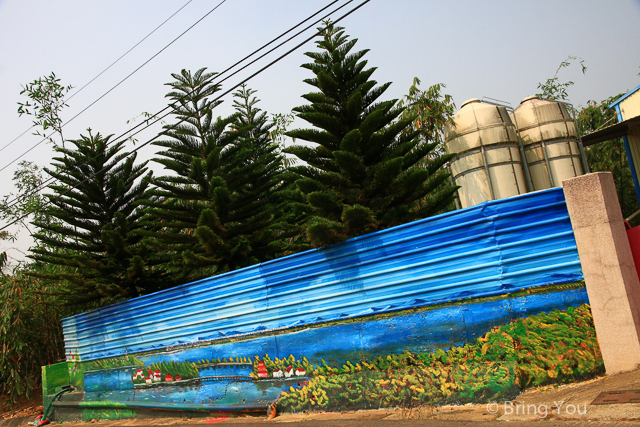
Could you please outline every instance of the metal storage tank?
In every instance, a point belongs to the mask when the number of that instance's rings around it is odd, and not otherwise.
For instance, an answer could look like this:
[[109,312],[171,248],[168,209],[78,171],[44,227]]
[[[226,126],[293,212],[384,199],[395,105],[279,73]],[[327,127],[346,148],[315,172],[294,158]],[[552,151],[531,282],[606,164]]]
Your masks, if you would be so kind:
[[516,130],[504,106],[483,102],[476,98],[464,102],[454,117],[455,126],[446,126],[445,131],[445,148],[448,153],[457,153],[450,166],[455,183],[461,187],[459,191],[460,201],[463,208],[475,205],[485,201],[498,199],[526,193],[527,189]]
[[563,180],[584,174],[581,158],[583,154],[582,148],[579,142],[576,126],[564,103],[541,99],[535,96],[530,96],[522,100],[520,106],[514,110],[511,116],[518,130],[522,143],[534,190],[540,190],[560,186]]

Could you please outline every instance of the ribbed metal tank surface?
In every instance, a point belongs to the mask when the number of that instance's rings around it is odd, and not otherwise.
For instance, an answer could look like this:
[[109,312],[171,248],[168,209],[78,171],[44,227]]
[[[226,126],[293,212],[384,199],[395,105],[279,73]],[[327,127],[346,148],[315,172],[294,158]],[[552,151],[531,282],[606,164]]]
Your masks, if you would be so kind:
[[486,203],[421,220],[351,239],[344,243],[296,254],[123,302],[64,319],[63,324],[66,351],[85,359],[93,359],[210,340],[226,339],[235,336],[399,310],[474,297],[504,294],[535,286],[576,281],[583,278],[575,242],[562,190],[554,189]]
[[458,192],[463,209],[485,201],[504,198],[526,193],[527,191],[516,131],[505,107],[482,102],[476,97],[463,103],[460,109],[453,117],[454,125],[445,127],[445,147],[447,152],[457,154],[450,164],[454,182],[461,187]]
[[512,117],[522,139],[526,159],[532,179],[533,190],[540,190],[560,186],[564,180],[584,174],[581,162],[581,156],[577,130],[575,124],[564,103],[540,99],[534,95],[522,100],[520,106],[514,110]]

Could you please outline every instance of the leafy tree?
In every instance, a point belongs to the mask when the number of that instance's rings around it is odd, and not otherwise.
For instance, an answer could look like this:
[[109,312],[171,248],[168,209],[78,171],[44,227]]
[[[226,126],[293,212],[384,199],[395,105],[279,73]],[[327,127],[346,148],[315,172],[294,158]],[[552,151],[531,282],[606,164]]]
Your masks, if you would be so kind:
[[61,112],[67,105],[64,99],[66,95],[73,87],[72,85],[64,86],[60,84],[61,80],[53,72],[48,76],[40,77],[32,82],[22,86],[22,90],[19,94],[25,94],[29,99],[24,103],[18,102],[19,107],[18,112],[19,116],[25,114],[34,116],[33,126],[42,127],[42,132],[38,130],[33,135],[45,137],[56,147],[58,147],[56,140],[51,135],[53,134],[45,135],[48,129],[51,129],[60,136],[62,149],[64,146],[64,139],[62,129],[63,123],[60,117]]
[[[639,206],[627,157],[622,138],[616,138],[609,141],[602,142],[585,148],[588,163],[591,171],[608,171],[612,172],[624,218],[628,217],[638,210]],[[608,107],[624,93],[607,98],[601,102],[588,101],[587,106],[582,108],[569,107],[576,118],[579,131],[583,136],[617,122],[614,110]],[[566,60],[562,61],[553,77],[538,85],[538,89],[542,91],[538,96],[552,100],[567,100],[569,96],[567,90],[575,83],[571,81],[562,82],[558,76],[562,69],[570,66],[573,61],[579,61],[583,75],[587,70],[583,59],[570,55]],[[640,222],[640,218],[636,218],[634,225]]]
[[578,57],[569,55],[565,60],[561,62],[553,77],[548,79],[543,83],[538,83],[538,88],[541,92],[535,95],[542,98],[552,100],[568,100],[568,88],[575,84],[573,81],[562,82],[558,75],[561,70],[570,66],[573,62],[577,61],[581,68],[582,73],[585,74],[587,69],[584,63],[585,61]]
[[[314,212],[305,229],[311,244],[317,247],[339,242],[358,235],[425,217],[437,212],[453,200],[456,188],[448,186],[437,194],[432,193],[447,180],[449,175],[440,169],[452,156],[434,156],[421,168],[413,167],[431,153],[438,143],[419,139],[419,131],[405,132],[414,121],[414,117],[401,118],[404,109],[396,105],[396,100],[377,101],[391,83],[380,85],[370,78],[376,68],[365,69],[367,61],[361,59],[368,51],[351,52],[357,40],[349,40],[342,28],[328,24],[317,44],[322,51],[305,54],[315,61],[301,66],[314,72],[315,77],[304,81],[319,90],[302,96],[311,103],[294,109],[298,116],[312,125],[315,129],[299,129],[286,133],[291,137],[313,143],[313,146],[295,145],[286,149],[307,164],[290,168],[299,176],[297,183]],[[432,198],[421,207],[417,203],[431,193]]]
[[[625,218],[631,216],[639,207],[627,155],[622,138],[616,138],[611,140],[598,143],[585,148],[588,163],[592,171],[608,171],[612,172],[622,212]],[[625,94],[623,93],[606,99],[599,103],[590,100],[586,106],[579,111],[577,120],[580,131],[582,135],[590,133],[617,122],[615,111],[608,106]],[[639,223],[637,218],[633,225]]]
[[[431,141],[437,144],[431,152],[423,159],[416,163],[415,167],[422,168],[427,167],[430,161],[446,154],[444,146],[444,129],[447,124],[453,124],[453,117],[455,110],[455,103],[450,95],[442,93],[442,89],[446,87],[443,83],[431,85],[426,91],[419,88],[421,81],[415,77],[407,95],[399,101],[400,106],[406,106],[401,118],[413,118],[413,122],[404,132],[418,131],[422,141]],[[449,184],[451,180],[444,182],[433,192],[436,196],[442,191],[446,191]],[[418,202],[418,208],[431,203],[432,193]],[[442,208],[442,212],[455,210],[455,204],[452,200],[448,205]]]
[[121,152],[124,141],[110,145],[110,136],[104,138],[98,133],[93,135],[89,129],[89,136],[69,141],[75,148],[59,148],[62,157],[54,157],[53,169],[45,169],[58,183],[49,186],[53,194],[47,194],[50,204],[43,212],[56,221],[47,222],[37,219],[33,222],[40,230],[33,235],[40,244],[32,250],[31,258],[40,263],[58,266],[59,270],[50,271],[33,268],[30,274],[45,279],[67,282],[69,286],[57,290],[68,303],[78,304],[92,302],[103,304],[144,294],[158,289],[163,281],[148,264],[145,249],[140,243],[141,238],[134,232],[140,228],[141,211],[137,202],[145,196],[151,177],[150,172],[145,175],[147,162],[135,165],[135,157]]
[[[12,192],[4,196],[0,202],[0,219],[9,222],[15,222],[21,227],[25,229],[31,236],[33,232],[27,219],[29,217],[41,223],[49,223],[55,220],[43,210],[47,200],[46,196],[40,191],[44,185],[45,181],[42,168],[32,162],[26,161],[21,161],[14,173],[13,180],[17,193]],[[13,233],[4,232],[0,237],[14,242],[17,240],[20,230]],[[36,245],[40,243],[37,240]]]
[[252,96],[254,92],[244,87],[234,94],[237,113],[226,118],[213,119],[213,109],[222,101],[213,101],[208,98],[220,90],[220,85],[212,83],[213,73],[209,73],[203,68],[194,73],[184,70],[179,74],[172,74],[176,81],[168,84],[173,90],[167,96],[178,105],[174,113],[180,124],[167,127],[164,133],[169,139],[154,143],[165,149],[155,161],[173,173],[153,180],[157,187],[153,197],[145,202],[150,223],[155,222],[159,229],[145,233],[149,245],[155,248],[159,260],[175,284],[250,265],[271,258],[273,253],[268,244],[274,239],[270,225],[273,220],[273,194],[279,181],[283,161],[277,151],[277,146],[270,141],[266,114],[254,106],[259,101]]
[[421,90],[419,86],[421,82],[418,77],[414,77],[413,82],[409,89],[409,93],[397,104],[400,106],[407,106],[402,115],[403,119],[413,118],[411,125],[406,128],[404,132],[419,131],[422,138],[426,141],[431,141],[439,143],[430,155],[435,156],[441,155],[445,153],[443,145],[444,141],[444,127],[448,124],[452,124],[455,110],[455,104],[451,95],[443,94],[441,90],[447,86],[441,83],[432,85],[426,90]]
[[7,394],[13,403],[21,395],[28,396],[41,385],[41,366],[55,363],[63,357],[64,349],[60,319],[65,316],[74,314],[67,309],[55,305],[55,301],[44,295],[51,291],[53,285],[42,280],[30,278],[21,270],[12,275],[0,276],[0,394]]

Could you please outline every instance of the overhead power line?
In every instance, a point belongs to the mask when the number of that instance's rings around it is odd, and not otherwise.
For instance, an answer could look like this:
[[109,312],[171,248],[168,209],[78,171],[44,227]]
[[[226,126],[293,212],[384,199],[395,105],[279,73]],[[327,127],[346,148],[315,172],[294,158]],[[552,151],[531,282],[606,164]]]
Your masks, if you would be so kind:
[[[213,12],[224,3],[228,0],[223,0],[188,28],[141,65],[111,88],[90,104],[75,115],[61,126],[62,128],[68,124],[98,102],[108,94],[120,85],[165,50]],[[49,134],[51,135],[45,137],[41,141],[34,145],[19,156],[3,167],[0,171],[1,172],[34,149],[49,138],[53,133]]]
[[[271,62],[220,95],[211,101],[214,102],[219,100],[226,95],[264,71],[319,35],[323,34],[321,29]],[[104,170],[104,168],[92,174],[76,185],[68,189],[63,193],[55,197],[55,201],[77,187],[95,176]],[[335,23],[339,22],[372,0],[364,0],[364,1],[337,19],[332,22]],[[157,139],[162,134],[158,134],[127,154],[122,158],[130,156]],[[30,214],[25,214],[0,229],[1,231],[26,218]],[[167,130],[173,130],[186,120],[182,119],[176,123],[168,127]],[[171,111],[156,119],[153,123],[154,124],[161,120],[173,112]],[[50,200],[44,206],[51,204],[54,201]]]
[[[74,92],[67,100],[68,101],[74,97],[117,63],[160,28],[194,0],[190,0],[186,2],[186,3],[159,25],[118,58],[83,86],[79,89]],[[28,132],[36,126],[33,125],[1,148],[0,147],[0,151],[2,151]]]
[[[335,0],[278,36],[254,51],[212,78],[213,81],[275,42],[319,14],[339,1]],[[355,0],[348,0],[347,2],[330,12],[316,20],[303,29],[252,61],[226,78],[221,81],[223,81],[241,71],[261,59],[265,56],[301,34],[354,1]],[[109,144],[110,145],[117,142],[127,135],[146,123],[148,125],[126,137],[131,138],[157,122],[150,123],[151,120],[169,109],[175,109],[175,104],[189,96],[192,92],[184,95],[150,117],[152,118],[142,122],[113,139]],[[46,180],[38,187],[21,197],[23,198],[28,197],[40,191],[56,179],[51,177]],[[7,204],[9,208],[18,203],[20,196],[17,196]],[[94,159],[90,159],[89,162]]]

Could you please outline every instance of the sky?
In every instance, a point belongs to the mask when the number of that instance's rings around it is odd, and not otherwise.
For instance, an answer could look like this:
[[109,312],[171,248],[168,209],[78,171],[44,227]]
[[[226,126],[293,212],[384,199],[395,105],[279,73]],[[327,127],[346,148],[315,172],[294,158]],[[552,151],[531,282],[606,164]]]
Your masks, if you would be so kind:
[[[640,86],[640,0],[554,0],[484,1],[372,0],[339,23],[357,40],[356,49],[371,49],[365,57],[377,70],[372,77],[380,83],[393,82],[382,98],[391,100],[406,95],[414,77],[420,78],[423,88],[442,82],[458,107],[467,99],[489,97],[517,106],[523,98],[536,93],[538,84],[553,76],[561,62],[571,55],[583,59],[588,71],[583,75],[577,60],[559,72],[559,79],[576,83],[569,89],[570,102],[579,107],[591,100],[599,101]],[[53,156],[50,144],[41,144],[13,164],[9,164],[42,139],[29,132],[10,145],[6,145],[32,125],[31,117],[17,115],[18,102],[27,101],[20,93],[22,85],[55,71],[62,84],[82,87],[184,5],[188,0],[132,0],[88,1],[0,0],[0,170],[0,197],[15,191],[11,179],[21,159],[46,167]],[[172,81],[171,73],[207,67],[209,71],[221,71],[328,4],[330,0],[228,0],[102,99],[64,127],[65,138],[76,139],[89,128],[100,133],[120,135],[139,123],[143,112],[154,113],[167,106],[165,83]],[[71,99],[61,118],[66,122],[157,53],[218,4],[221,0],[191,0],[181,11],[105,73]],[[261,99],[259,106],[270,114],[285,113],[306,102],[299,96],[311,90],[302,80],[311,77],[311,72],[299,67],[309,59],[303,53],[316,49],[311,41],[247,83]],[[291,43],[223,83],[223,89],[228,89],[295,45]],[[23,229],[18,243],[0,242],[0,252],[7,249],[12,261],[23,258],[31,242]],[[136,136],[139,145],[159,132],[159,124]],[[230,94],[217,111],[222,117],[233,112]],[[151,159],[156,148],[149,146],[140,150],[138,159]],[[331,17],[335,19],[362,1],[356,0]],[[340,0],[330,11],[348,0]],[[298,120],[293,126],[306,126]]]

